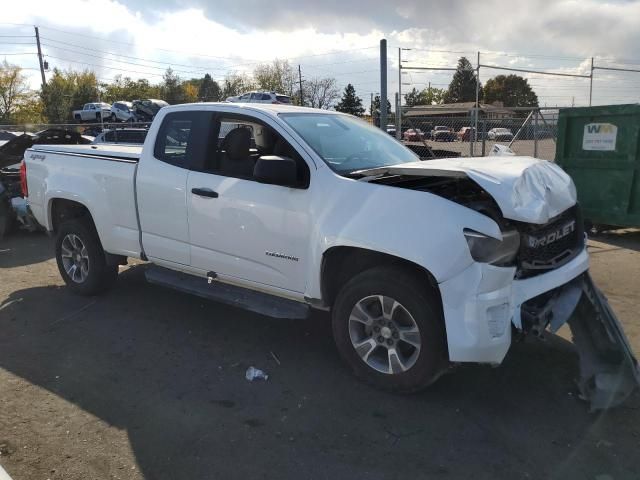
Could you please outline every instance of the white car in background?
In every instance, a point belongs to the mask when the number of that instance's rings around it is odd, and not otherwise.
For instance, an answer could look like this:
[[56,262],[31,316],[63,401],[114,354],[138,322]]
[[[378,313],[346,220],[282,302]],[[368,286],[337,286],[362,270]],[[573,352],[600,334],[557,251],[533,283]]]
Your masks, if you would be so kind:
[[111,111],[110,120],[113,122],[119,121],[126,122],[133,122],[137,120],[136,116],[134,112],[132,102],[126,101],[119,101],[113,103],[111,107]]
[[255,92],[250,92],[237,96],[232,96],[227,98],[225,101],[235,103],[256,103],[279,104],[292,104],[291,97],[273,92]]
[[90,103],[86,103],[81,110],[75,110],[71,113],[77,122],[92,122],[94,121],[99,122],[110,117],[111,113],[111,105],[103,102],[94,102]]
[[510,141],[514,138],[513,134],[510,129],[504,128],[492,128],[487,134],[488,139],[498,141]]
[[143,128],[125,128],[121,129],[116,129],[106,130],[96,136],[92,142],[92,144],[113,143],[135,145],[141,145],[144,143],[148,130]]

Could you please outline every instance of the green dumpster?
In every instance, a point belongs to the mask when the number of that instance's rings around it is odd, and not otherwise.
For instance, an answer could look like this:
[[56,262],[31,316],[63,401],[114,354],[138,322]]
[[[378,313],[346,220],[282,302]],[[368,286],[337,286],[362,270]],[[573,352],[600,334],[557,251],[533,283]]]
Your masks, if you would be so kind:
[[617,227],[640,226],[640,104],[560,109],[558,123],[558,136],[555,161],[571,176],[576,186],[579,201],[586,222],[599,227]]

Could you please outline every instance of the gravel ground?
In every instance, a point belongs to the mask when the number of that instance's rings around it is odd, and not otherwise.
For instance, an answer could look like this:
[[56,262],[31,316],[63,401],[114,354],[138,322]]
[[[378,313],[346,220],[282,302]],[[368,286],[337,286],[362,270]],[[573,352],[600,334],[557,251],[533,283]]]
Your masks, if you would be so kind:
[[[318,314],[305,321],[273,320],[147,284],[142,263],[122,270],[117,288],[102,297],[78,298],[64,288],[51,255],[51,242],[46,236],[19,233],[0,242],[0,463],[15,480],[78,479],[226,479],[237,478],[354,479],[425,478],[462,479],[632,479],[640,476],[640,398],[636,394],[625,406],[606,413],[592,414],[577,397],[573,382],[577,372],[577,358],[569,342],[555,335],[544,341],[531,339],[515,344],[500,368],[472,365],[460,367],[420,395],[399,396],[378,392],[354,380],[337,357],[326,316]],[[617,312],[636,352],[640,352],[640,291],[640,230],[604,235],[591,243],[593,276]],[[250,364],[269,372],[267,382],[248,383],[243,376]]]

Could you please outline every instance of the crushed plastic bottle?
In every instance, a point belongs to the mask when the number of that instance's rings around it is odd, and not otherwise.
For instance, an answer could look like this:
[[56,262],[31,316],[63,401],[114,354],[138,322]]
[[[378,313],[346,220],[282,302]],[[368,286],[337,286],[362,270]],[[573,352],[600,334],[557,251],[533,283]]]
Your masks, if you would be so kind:
[[267,374],[263,371],[252,366],[251,366],[246,370],[245,377],[248,381],[253,381],[257,379],[266,380],[264,381],[268,380],[268,374]]

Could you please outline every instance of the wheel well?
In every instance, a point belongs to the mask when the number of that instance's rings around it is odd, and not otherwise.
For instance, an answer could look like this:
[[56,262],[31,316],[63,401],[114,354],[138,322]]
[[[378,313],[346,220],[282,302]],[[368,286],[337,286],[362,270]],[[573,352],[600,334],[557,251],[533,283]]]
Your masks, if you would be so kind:
[[95,225],[91,215],[87,207],[80,203],[75,201],[64,199],[53,199],[51,207],[51,221],[52,231],[56,231],[61,223],[70,219],[81,218],[85,219],[94,230],[95,232]]
[[357,274],[374,267],[385,266],[397,266],[409,271],[421,282],[436,295],[441,306],[441,299],[436,280],[428,270],[408,260],[388,254],[366,249],[353,247],[333,247],[325,252],[322,263],[321,276],[321,288],[323,303],[328,306],[333,305],[336,297],[344,285]]

